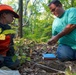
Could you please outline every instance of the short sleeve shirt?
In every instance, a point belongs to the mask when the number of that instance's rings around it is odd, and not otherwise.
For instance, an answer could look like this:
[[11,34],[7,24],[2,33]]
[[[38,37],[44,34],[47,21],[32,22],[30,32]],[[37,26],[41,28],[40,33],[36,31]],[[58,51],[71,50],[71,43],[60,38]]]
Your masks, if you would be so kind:
[[[64,31],[64,29],[68,24],[72,24],[76,25],[76,8],[73,8],[73,7],[65,11],[63,15],[61,17],[57,18],[55,18],[54,22],[53,20],[52,31],[52,35],[54,36],[61,32],[63,29]],[[71,47],[71,48],[76,50],[76,27],[72,32],[60,38],[58,42],[61,44],[65,44]]]

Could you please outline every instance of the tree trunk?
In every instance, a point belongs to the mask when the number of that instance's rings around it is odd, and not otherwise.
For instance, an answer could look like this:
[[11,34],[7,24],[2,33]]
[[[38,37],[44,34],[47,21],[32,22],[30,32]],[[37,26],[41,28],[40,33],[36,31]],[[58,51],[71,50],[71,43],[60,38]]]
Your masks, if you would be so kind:
[[23,0],[19,0],[19,18],[20,16],[19,20],[19,24],[18,35],[21,39],[23,35],[22,33],[22,29],[23,23],[22,23],[23,11]]

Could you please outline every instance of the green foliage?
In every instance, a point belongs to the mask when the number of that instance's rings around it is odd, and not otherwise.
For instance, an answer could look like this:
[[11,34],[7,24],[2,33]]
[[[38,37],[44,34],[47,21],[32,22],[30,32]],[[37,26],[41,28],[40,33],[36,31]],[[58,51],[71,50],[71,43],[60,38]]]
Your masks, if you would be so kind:
[[14,41],[15,45],[14,43],[14,47],[16,52],[14,58],[13,56],[13,60],[14,62],[16,58],[20,59],[20,63],[23,63],[27,61],[31,61],[30,55],[30,51],[32,48],[33,46],[34,48],[35,42],[28,40],[27,40],[23,38],[19,39],[21,38],[15,38]]
[[65,75],[76,75],[76,73],[74,73],[69,69],[71,68],[66,68],[65,73]]
[[75,73],[71,75],[76,75],[76,73]]
[[68,67],[65,72],[65,75],[72,75],[72,73]]
[[[49,10],[48,5],[50,2],[51,1],[53,0],[44,1],[46,0],[43,1],[39,0],[35,0],[34,3],[30,0],[27,1],[28,0],[23,1],[24,6],[23,7],[23,21],[25,26],[23,28],[23,37],[29,39],[39,42],[47,42],[47,41],[51,36],[51,30],[52,32],[51,27],[53,20],[53,16],[50,12],[50,8]],[[76,7],[76,1],[72,0],[60,0],[62,3],[65,9],[70,8],[72,6]],[[17,0],[13,0],[13,1],[8,0],[6,4],[8,4],[12,6],[13,6],[13,7],[16,11],[18,8],[18,1]],[[16,19],[14,25],[16,23],[17,26],[18,22]],[[9,33],[13,33],[15,32],[11,32]],[[3,33],[5,34],[8,32]]]
[[17,56],[15,54],[12,59],[14,63],[17,59]]
[[[72,0],[60,0],[63,5],[65,9],[67,9],[71,7],[76,7],[75,2],[76,4],[76,1]],[[67,5],[67,3],[68,3],[68,4]]]
[[5,30],[4,29],[3,34],[13,34],[17,33],[13,30],[11,29],[9,30]]
[[[51,28],[54,17],[53,16],[50,12],[50,8],[49,10],[48,5],[50,3],[45,4],[47,3],[40,2],[42,3],[36,1],[39,5],[40,6],[36,6],[38,5],[34,3],[34,5],[32,5],[30,4],[28,8],[32,11],[29,12],[32,13],[30,17],[30,19],[28,16],[27,18],[29,18],[29,21],[28,25],[23,28],[24,33],[24,37],[28,39],[29,39],[39,42],[47,42],[48,38],[49,40],[52,35],[51,32],[53,31],[51,29],[53,28]],[[62,3],[65,9],[69,8],[74,5],[76,1],[69,0],[63,1],[65,0],[60,0]],[[44,11],[41,12],[37,10],[41,9],[39,8],[41,5],[43,9],[44,7]],[[50,2],[49,0],[47,1]]]
[[45,10],[49,13],[50,13],[50,9],[49,8],[46,4],[42,3],[43,6]]
[[46,42],[51,36],[51,27],[53,19],[49,13],[48,15],[49,11],[48,13],[49,10],[48,7],[44,4],[42,4],[46,10],[43,14],[41,11],[41,13],[36,10],[35,8],[37,8],[35,6],[31,6],[31,10],[32,10],[34,14],[33,13],[29,19],[29,25],[28,25],[23,28],[24,34],[24,36],[25,38],[33,40],[37,42]]
[[[33,24],[30,28],[30,26],[24,27],[24,33],[25,33],[24,37],[38,42],[42,42],[40,41],[46,42],[47,40],[47,38],[48,40],[51,35],[51,24],[50,26],[51,23],[46,20],[45,22],[45,20],[41,20],[35,19],[33,22],[34,26]],[[31,29],[31,27],[32,27],[32,28]]]

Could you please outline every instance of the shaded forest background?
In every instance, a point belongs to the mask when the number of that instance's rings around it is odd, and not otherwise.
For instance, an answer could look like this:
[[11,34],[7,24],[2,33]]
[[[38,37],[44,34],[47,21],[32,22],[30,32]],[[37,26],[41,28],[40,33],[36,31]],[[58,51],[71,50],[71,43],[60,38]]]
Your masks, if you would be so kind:
[[[1,3],[3,4],[7,4],[13,7],[14,10],[18,13],[20,17],[19,19],[15,19],[12,23],[12,25],[11,23],[12,28],[15,32],[16,33],[14,41],[14,47],[16,51],[16,54],[13,59],[15,60],[18,56],[19,60],[20,58],[23,63],[24,61],[24,59],[30,60],[30,54],[31,56],[34,50],[35,49],[37,48],[38,50],[40,47],[40,51],[41,49],[43,50],[47,50],[47,45],[46,48],[44,44],[48,45],[47,44],[47,41],[51,38],[52,34],[52,23],[55,17],[55,16],[52,15],[49,8],[48,9],[48,4],[49,4],[51,0],[7,0],[9,1],[5,0],[0,0],[0,5]],[[61,1],[63,5],[65,10],[71,7],[76,7],[76,1],[74,0],[59,0]],[[40,45],[41,46],[37,46],[38,44],[43,44],[43,47]],[[35,48],[36,45],[37,47]]]
[[[16,36],[27,39],[35,41],[40,43],[41,42],[47,42],[48,38],[49,40],[51,36],[51,28],[54,17],[55,18],[51,13],[48,7],[48,3],[49,4],[51,0],[10,0],[3,2],[1,1],[3,0],[0,0],[0,3],[4,3],[12,6],[17,13],[19,13],[20,17],[20,19],[18,20],[14,20],[13,24],[12,22],[12,27],[14,28],[16,32]],[[76,7],[76,1],[74,0],[60,0],[62,3],[65,9],[72,7]]]
[[[58,45],[51,46],[47,46],[47,41],[51,38],[52,34],[52,23],[55,17],[55,16],[52,15],[48,7],[48,4],[53,0],[0,0],[0,5],[1,3],[3,4],[7,4],[13,7],[15,11],[19,14],[20,18],[19,19],[15,19],[11,25],[14,30],[16,34],[15,36],[16,36],[14,40],[14,46],[16,53],[14,57],[13,58],[13,62],[16,58],[20,59],[21,62],[19,63],[23,64],[24,63],[25,66],[20,65],[22,72],[21,71],[22,75],[28,75],[29,72],[30,74],[31,75],[32,72],[35,73],[37,74],[35,75],[76,75],[76,65],[73,65],[73,67],[75,74],[71,71],[68,69],[62,71],[66,73],[64,74],[55,73],[57,74],[51,74],[47,72],[43,71],[39,68],[45,68],[47,71],[47,67],[49,70],[53,70],[50,68],[54,68],[60,72],[63,68],[62,64],[61,63],[56,61],[57,62],[53,61],[48,61],[48,64],[47,61],[43,61],[42,58],[42,53],[48,52],[47,51],[49,47],[52,51],[52,53],[55,53],[57,46]],[[76,7],[76,0],[59,0],[61,1],[63,5],[65,10],[71,7]],[[38,66],[38,68],[34,68],[34,66]],[[25,65],[25,62],[29,62],[30,63],[26,63]],[[26,72],[27,74],[22,74],[25,73]],[[63,65],[65,65],[64,62]],[[28,66],[29,65],[31,66]],[[40,71],[40,74],[39,73]]]

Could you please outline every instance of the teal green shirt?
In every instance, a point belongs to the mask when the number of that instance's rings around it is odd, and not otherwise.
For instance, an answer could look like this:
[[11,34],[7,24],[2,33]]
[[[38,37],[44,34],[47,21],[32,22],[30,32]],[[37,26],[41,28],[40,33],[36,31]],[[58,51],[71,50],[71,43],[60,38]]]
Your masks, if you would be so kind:
[[[68,24],[72,24],[76,25],[76,8],[71,8],[67,10],[66,10],[63,15],[59,18],[55,18],[55,19],[52,26],[52,35],[54,36],[61,32]],[[61,38],[60,38],[58,42],[61,44],[65,44],[71,47],[71,48],[76,50],[76,29],[73,30],[73,31],[65,36],[64,36]]]

